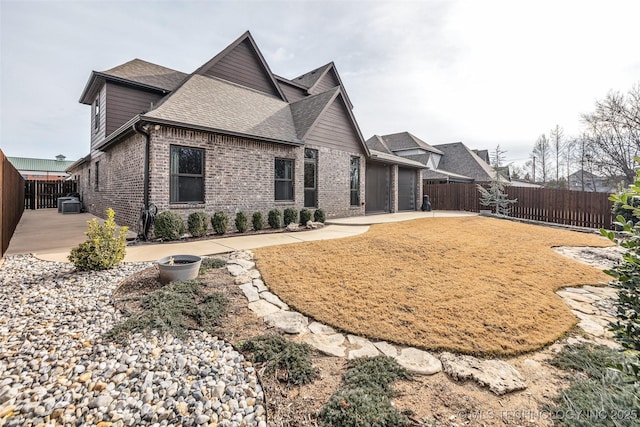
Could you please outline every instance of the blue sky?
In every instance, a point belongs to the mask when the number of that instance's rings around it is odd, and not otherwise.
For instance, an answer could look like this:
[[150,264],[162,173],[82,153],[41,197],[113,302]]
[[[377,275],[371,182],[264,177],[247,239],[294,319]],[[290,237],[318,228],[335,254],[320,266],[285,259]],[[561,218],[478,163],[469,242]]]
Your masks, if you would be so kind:
[[370,2],[366,1],[23,1],[0,0],[0,148],[9,156],[51,158],[60,153],[72,161],[88,153],[90,108],[77,102],[92,70],[106,70],[136,57],[189,73],[212,57],[244,32],[250,30],[273,72],[289,79],[334,60],[354,106],[354,113],[365,138],[373,135],[409,131],[431,144],[462,141],[472,148],[493,149],[498,144],[507,151],[508,160],[524,162],[538,136],[559,123],[568,137],[580,133],[580,114],[593,110],[594,102],[613,90],[625,92],[640,81],[640,24],[640,2],[615,0],[603,1],[518,1],[478,0]]

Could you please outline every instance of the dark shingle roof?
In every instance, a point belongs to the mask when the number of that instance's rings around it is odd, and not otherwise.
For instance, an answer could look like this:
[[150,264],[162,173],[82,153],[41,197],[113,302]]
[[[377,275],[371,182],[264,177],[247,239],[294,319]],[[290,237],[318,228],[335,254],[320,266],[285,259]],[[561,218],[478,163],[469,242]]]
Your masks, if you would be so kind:
[[389,148],[386,145],[384,141],[380,136],[376,135],[374,135],[366,141],[366,144],[369,149],[372,150],[389,154],[393,154]]
[[183,81],[187,74],[165,67],[136,58],[130,61],[100,73],[105,75],[119,78],[142,84],[159,88],[165,90],[173,90]]
[[257,91],[210,76],[193,75],[155,109],[145,114],[144,118],[153,118],[215,130],[226,131],[237,134],[293,143],[300,143],[289,104],[281,100]]
[[415,149],[417,148],[438,154],[442,154],[442,152],[430,145],[408,132],[399,133],[380,136],[390,151],[394,152],[406,149]]
[[408,166],[420,169],[424,169],[426,166],[419,162],[413,160],[379,151],[369,149],[370,155],[371,160],[378,161],[385,163],[397,164],[399,165]]
[[73,164],[75,162],[73,161],[46,159],[15,157],[6,157],[9,161],[17,170],[22,171],[54,172],[65,172],[66,168]]
[[442,144],[434,146],[444,154],[437,168],[470,177],[479,182],[487,182],[492,180],[497,176],[492,167],[484,161],[470,149],[461,142]]
[[333,66],[333,63],[329,63],[306,73],[295,78],[290,81],[301,85],[307,88],[311,88],[318,80],[324,73],[327,69]]
[[314,96],[311,96],[290,104],[291,111],[296,128],[298,138],[303,139],[306,134],[313,125],[326,106],[334,97],[339,88],[335,88]]

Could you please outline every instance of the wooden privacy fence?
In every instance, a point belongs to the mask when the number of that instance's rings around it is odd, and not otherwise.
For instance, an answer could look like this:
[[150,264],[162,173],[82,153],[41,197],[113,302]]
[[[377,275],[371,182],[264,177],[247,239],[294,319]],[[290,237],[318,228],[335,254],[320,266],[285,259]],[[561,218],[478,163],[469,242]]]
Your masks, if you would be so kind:
[[20,174],[7,159],[0,149],[0,235],[0,259],[4,255],[9,245],[10,240],[21,217],[24,210],[24,193],[25,189],[24,180]]
[[[506,186],[505,191],[510,199],[518,199],[517,203],[511,206],[510,217],[546,222],[590,228],[612,228],[613,217],[612,212],[612,202],[607,199],[611,196],[607,193],[587,192],[541,188],[518,187]],[[422,193],[429,196],[433,210],[456,210],[478,212],[482,209],[490,209],[480,204],[480,196],[476,184],[454,183],[447,184],[424,184]]]
[[56,180],[49,181],[41,180],[26,180],[24,187],[24,203],[26,209],[57,208],[57,198],[65,196],[69,193],[77,192],[77,181],[73,180],[68,181]]

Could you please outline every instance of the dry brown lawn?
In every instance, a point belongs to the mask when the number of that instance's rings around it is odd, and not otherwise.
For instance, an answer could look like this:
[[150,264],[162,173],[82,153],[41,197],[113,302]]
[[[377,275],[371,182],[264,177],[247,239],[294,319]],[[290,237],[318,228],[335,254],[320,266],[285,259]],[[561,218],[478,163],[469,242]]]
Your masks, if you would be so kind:
[[372,338],[434,350],[447,350],[476,355],[513,355],[538,349],[558,339],[576,324],[576,318],[554,291],[561,287],[607,283],[607,276],[599,270],[561,256],[551,249],[555,246],[610,246],[609,241],[596,235],[482,217],[431,218],[399,223],[375,225],[365,234],[348,238],[263,248],[255,251],[258,267],[271,290],[293,308],[319,321],[347,332]]

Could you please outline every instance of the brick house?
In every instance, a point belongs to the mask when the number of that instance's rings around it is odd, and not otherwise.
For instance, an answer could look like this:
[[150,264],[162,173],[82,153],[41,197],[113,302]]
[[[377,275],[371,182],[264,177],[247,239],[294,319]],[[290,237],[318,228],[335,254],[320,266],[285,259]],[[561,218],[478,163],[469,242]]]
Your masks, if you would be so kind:
[[[333,62],[291,80],[272,74],[250,33],[246,33],[191,74],[184,73],[137,59],[103,72],[92,72],[80,99],[81,103],[91,106],[91,153],[67,169],[77,179],[85,209],[100,217],[109,206],[115,209],[118,222],[136,229],[141,210],[150,204],[156,205],[159,211],[175,210],[186,219],[191,212],[203,210],[209,214],[222,210],[233,218],[238,211],[267,213],[272,208],[323,208],[329,218],[365,215],[365,170],[370,165],[384,165],[391,170],[402,164],[416,176],[413,194],[415,206],[421,192],[420,165],[395,156],[373,158],[364,141],[352,111],[353,107]],[[385,211],[397,211],[397,204],[389,203]],[[389,201],[397,190],[397,185],[389,194]]]

